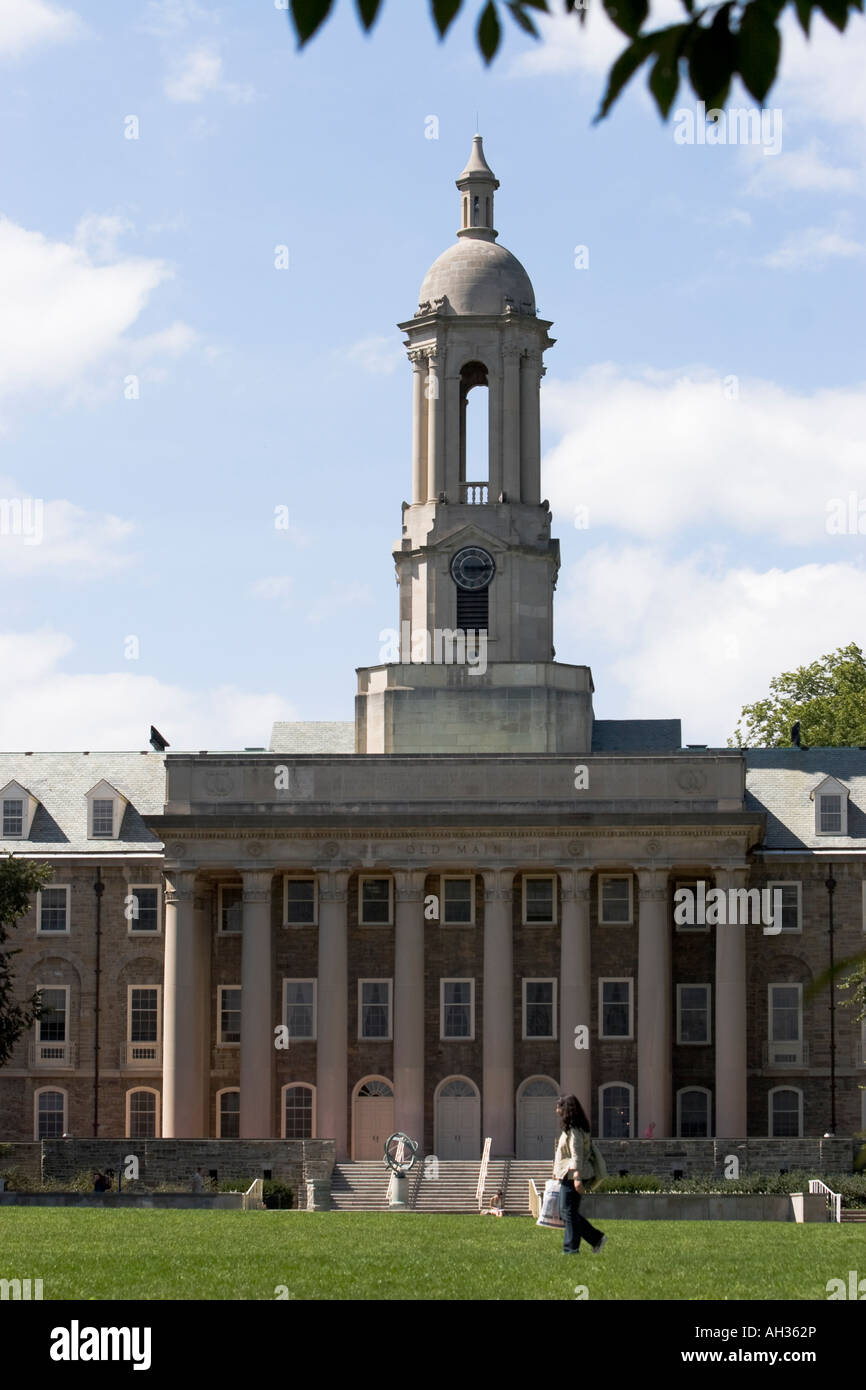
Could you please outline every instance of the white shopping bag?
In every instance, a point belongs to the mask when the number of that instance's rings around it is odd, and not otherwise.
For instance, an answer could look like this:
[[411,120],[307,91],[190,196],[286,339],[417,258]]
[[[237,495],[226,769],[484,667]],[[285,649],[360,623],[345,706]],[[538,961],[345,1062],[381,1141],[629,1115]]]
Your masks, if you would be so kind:
[[543,1196],[540,1214],[536,1224],[540,1226],[545,1226],[562,1228],[564,1224],[559,1214],[559,1201],[560,1181],[552,1179],[546,1182]]

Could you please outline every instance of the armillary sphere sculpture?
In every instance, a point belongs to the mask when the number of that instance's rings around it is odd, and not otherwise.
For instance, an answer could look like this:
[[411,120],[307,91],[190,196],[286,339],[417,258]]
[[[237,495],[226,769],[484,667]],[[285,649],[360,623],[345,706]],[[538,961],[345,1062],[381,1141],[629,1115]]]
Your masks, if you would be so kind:
[[418,1143],[402,1132],[398,1132],[389,1136],[384,1148],[384,1161],[395,1174],[405,1177],[416,1162]]

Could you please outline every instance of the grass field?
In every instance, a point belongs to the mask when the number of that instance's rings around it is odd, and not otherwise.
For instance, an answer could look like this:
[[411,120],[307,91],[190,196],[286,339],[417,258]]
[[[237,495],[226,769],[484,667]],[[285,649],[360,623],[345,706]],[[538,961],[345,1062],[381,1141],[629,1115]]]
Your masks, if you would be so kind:
[[5,1208],[0,1211],[0,1278],[42,1278],[44,1299],[272,1300],[282,1285],[291,1299],[573,1300],[580,1284],[590,1300],[729,1299],[826,1300],[826,1282],[857,1268],[866,1276],[866,1228],[852,1225],[731,1222],[608,1222],[608,1244],[598,1257],[583,1247],[577,1256],[562,1255],[560,1230],[537,1228],[530,1219],[378,1213],[210,1212],[51,1210]]

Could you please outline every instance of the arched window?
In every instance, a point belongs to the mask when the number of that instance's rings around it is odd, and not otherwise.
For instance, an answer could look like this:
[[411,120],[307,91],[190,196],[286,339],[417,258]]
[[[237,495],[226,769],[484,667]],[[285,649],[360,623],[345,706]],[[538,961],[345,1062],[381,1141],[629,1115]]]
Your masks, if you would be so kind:
[[599,1111],[601,1123],[601,1137],[610,1139],[631,1138],[633,1134],[633,1086],[626,1083],[609,1083],[599,1088]]
[[478,1094],[477,1088],[469,1081],[463,1078],[453,1078],[445,1083],[440,1089],[439,1094],[442,1097],[476,1097]]
[[790,1087],[775,1087],[769,1093],[769,1137],[803,1137],[803,1094],[801,1089]]
[[464,194],[463,201],[463,224],[464,228],[469,226],[468,215],[468,199]]
[[393,1096],[393,1091],[389,1083],[379,1079],[372,1079],[361,1086],[358,1092],[358,1098],[375,1097],[389,1097]]
[[67,1096],[66,1091],[44,1088],[36,1092],[34,1098],[34,1136],[36,1140],[44,1139],[61,1138],[67,1130],[66,1116]]
[[239,1138],[240,1101],[240,1092],[238,1088],[227,1088],[217,1092],[217,1138]]
[[[460,374],[460,480],[466,495],[460,500],[475,501],[486,501],[486,495],[469,494],[467,485],[481,485],[489,482],[489,407],[487,366],[478,361],[472,361],[464,364]],[[470,403],[470,396],[475,388],[485,388],[476,392]]]
[[315,1125],[314,1088],[307,1083],[293,1083],[283,1087],[283,1102],[282,1106],[283,1124],[283,1137],[287,1139],[308,1139],[313,1137]]
[[136,1088],[127,1092],[126,1101],[126,1137],[139,1139],[158,1137],[158,1092],[151,1088]]
[[559,1098],[559,1088],[554,1082],[542,1077],[537,1077],[526,1082],[519,1091],[520,1096]]
[[490,215],[490,200],[489,196],[485,198],[485,225],[489,227],[491,222]]
[[479,195],[473,195],[472,203],[473,205],[472,226],[478,226],[480,221],[480,200]]
[[677,1133],[679,1137],[710,1137],[710,1093],[708,1089],[700,1087],[682,1088],[677,1094]]

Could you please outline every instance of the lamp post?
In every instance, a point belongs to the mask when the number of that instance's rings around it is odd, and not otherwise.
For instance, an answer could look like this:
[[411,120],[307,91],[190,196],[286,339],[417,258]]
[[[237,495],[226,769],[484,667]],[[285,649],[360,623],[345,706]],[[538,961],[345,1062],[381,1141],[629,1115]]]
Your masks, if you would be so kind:
[[830,981],[830,1083],[831,1113],[830,1132],[835,1137],[836,1123],[836,1064],[835,1023],[835,990],[836,986],[834,970],[834,894],[837,884],[830,865],[828,869],[828,876],[825,882],[828,894]]

